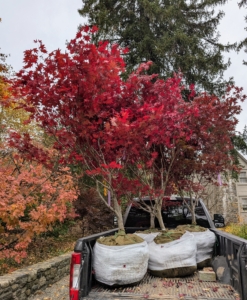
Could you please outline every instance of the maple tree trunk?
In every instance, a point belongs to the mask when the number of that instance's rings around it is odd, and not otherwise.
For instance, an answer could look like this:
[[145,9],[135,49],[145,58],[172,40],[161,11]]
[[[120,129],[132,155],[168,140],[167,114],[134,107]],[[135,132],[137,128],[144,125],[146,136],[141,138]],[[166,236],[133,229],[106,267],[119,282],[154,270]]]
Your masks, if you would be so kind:
[[193,203],[191,211],[192,221],[192,225],[196,225],[197,224],[196,221],[195,209],[195,205]]
[[123,220],[121,207],[118,203],[117,199],[114,197],[113,196],[114,210],[114,211],[117,217],[119,231],[125,231]]
[[150,214],[150,228],[153,229],[155,228],[155,215],[151,213]]
[[161,209],[157,209],[157,215],[156,216],[158,220],[159,224],[161,230],[166,230],[163,220],[161,212]]
[[123,220],[122,213],[121,213],[117,216],[118,220],[118,225],[119,231],[125,231],[124,224],[123,225]]

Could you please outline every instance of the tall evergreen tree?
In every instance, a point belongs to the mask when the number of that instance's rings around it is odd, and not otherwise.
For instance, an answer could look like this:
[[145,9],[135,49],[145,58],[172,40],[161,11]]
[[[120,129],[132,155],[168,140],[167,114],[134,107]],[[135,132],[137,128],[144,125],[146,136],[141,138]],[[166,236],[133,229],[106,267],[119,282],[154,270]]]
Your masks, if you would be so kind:
[[87,17],[90,25],[96,25],[100,28],[95,38],[95,42],[106,38],[111,43],[117,43],[123,47],[129,47],[130,51],[125,58],[127,65],[127,72],[130,73],[138,64],[149,60],[153,61],[153,65],[149,72],[157,73],[166,78],[181,70],[186,84],[195,83],[198,89],[218,94],[224,88],[225,84],[223,77],[223,73],[229,65],[229,61],[225,62],[223,56],[223,51],[228,51],[235,48],[235,44],[231,44],[224,45],[219,42],[219,35],[217,32],[217,26],[224,14],[221,10],[215,13],[214,9],[217,5],[224,4],[228,0],[83,0],[83,5],[79,12],[82,16]]
[[239,7],[241,7],[245,5],[247,5],[247,0],[241,0],[239,3]]
[[[244,48],[244,50],[247,54],[247,38],[244,39],[240,42],[238,46],[238,50],[242,50],[240,49]],[[247,0],[241,0],[238,4],[241,9],[242,7],[245,8],[247,7]],[[245,65],[247,65],[247,61],[244,60],[243,63]],[[245,16],[245,20],[247,23],[247,16]],[[246,27],[245,30],[247,30]]]

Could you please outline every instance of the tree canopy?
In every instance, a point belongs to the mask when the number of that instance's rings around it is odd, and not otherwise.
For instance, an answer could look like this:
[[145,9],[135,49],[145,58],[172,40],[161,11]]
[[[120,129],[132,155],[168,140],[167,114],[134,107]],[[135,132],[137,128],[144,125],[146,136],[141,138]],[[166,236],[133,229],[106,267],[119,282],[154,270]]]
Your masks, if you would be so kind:
[[116,43],[123,47],[128,47],[130,51],[125,56],[125,60],[127,67],[127,74],[131,73],[140,63],[151,60],[153,64],[149,72],[158,74],[165,78],[172,76],[173,72],[183,72],[183,79],[186,84],[196,84],[197,89],[218,94],[224,90],[226,82],[223,78],[223,74],[231,62],[224,62],[223,52],[234,49],[236,45],[231,44],[224,45],[219,42],[219,35],[217,31],[217,27],[224,14],[222,11],[215,12],[215,7],[224,4],[228,0],[197,0],[193,1],[179,0],[154,0],[150,1],[144,0],[133,1],[113,0],[85,0],[79,12],[83,17],[87,17],[90,25],[96,25],[100,28],[98,32],[94,37],[95,42],[106,39],[112,44]]
[[[247,43],[247,38],[245,38],[239,43],[238,47],[238,51],[239,50],[243,48],[245,48],[244,50],[246,54],[247,52],[247,47],[246,49]],[[247,1],[245,0],[241,0],[238,4],[240,8],[244,7],[243,8],[247,6]],[[247,65],[247,61],[244,60],[243,63],[245,65]],[[245,16],[245,21],[247,21],[247,16]],[[245,29],[246,31],[246,28]]]
[[[174,178],[175,174],[180,174],[179,180],[182,182],[181,174],[187,175],[187,184],[191,182],[188,175],[192,174],[208,163],[205,174],[212,177],[230,167],[227,159],[229,151],[232,147],[231,140],[236,123],[236,115],[241,111],[237,100],[243,100],[240,89],[230,90],[223,100],[207,94],[196,95],[193,88],[187,98],[194,100],[185,102],[182,96],[183,87],[180,73],[166,80],[147,74],[152,62],[142,64],[124,81],[120,74],[126,70],[122,56],[125,52],[120,48],[101,41],[97,46],[92,41],[92,37],[98,28],[87,26],[78,31],[75,38],[69,42],[65,54],[58,50],[48,53],[42,42],[37,40],[38,47],[25,52],[25,66],[17,75],[17,80],[13,82],[13,92],[17,91],[26,99],[22,107],[30,113],[30,119],[39,122],[46,133],[54,138],[53,148],[59,153],[57,164],[62,165],[80,165],[81,177],[90,177],[93,181],[101,199],[107,207],[117,214],[120,229],[124,229],[121,208],[122,199],[150,195],[155,201],[153,213],[160,220],[160,228],[165,229],[160,212],[164,195],[171,192],[178,180]],[[11,136],[11,144],[48,166],[47,153],[34,145],[27,134],[23,136],[14,132]],[[219,142],[220,136],[224,137],[224,147]],[[187,167],[185,172],[181,169],[184,163]]]

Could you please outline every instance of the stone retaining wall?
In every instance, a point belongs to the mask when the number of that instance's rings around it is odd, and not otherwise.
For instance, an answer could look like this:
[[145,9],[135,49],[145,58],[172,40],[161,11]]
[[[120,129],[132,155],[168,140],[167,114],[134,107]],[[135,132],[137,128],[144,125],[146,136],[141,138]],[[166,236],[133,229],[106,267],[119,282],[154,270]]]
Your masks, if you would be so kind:
[[20,269],[11,273],[0,277],[0,300],[27,300],[29,296],[34,294],[38,290],[43,289],[59,280],[63,277],[69,274],[70,266],[71,252],[48,260],[44,262],[38,263],[25,268]]

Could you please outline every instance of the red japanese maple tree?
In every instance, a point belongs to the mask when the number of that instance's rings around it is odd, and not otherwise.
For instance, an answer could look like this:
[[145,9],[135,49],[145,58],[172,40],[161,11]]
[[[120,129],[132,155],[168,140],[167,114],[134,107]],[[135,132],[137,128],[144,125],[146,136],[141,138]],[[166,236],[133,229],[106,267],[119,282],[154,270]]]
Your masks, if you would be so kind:
[[[30,113],[30,120],[35,119],[42,127],[47,134],[53,137],[54,141],[53,147],[60,152],[59,164],[67,164],[81,166],[82,176],[90,176],[93,180],[101,198],[108,207],[115,212],[118,217],[120,229],[124,229],[123,225],[119,194],[121,188],[119,179],[122,175],[122,167],[119,163],[120,148],[124,141],[118,141],[118,137],[111,128],[114,115],[127,106],[131,99],[125,95],[128,90],[131,95],[136,89],[126,85],[121,79],[120,75],[124,70],[124,63],[121,55],[124,51],[115,46],[109,47],[106,41],[97,46],[91,43],[91,37],[97,28],[84,27],[77,33],[76,38],[69,42],[65,54],[58,50],[48,53],[41,41],[36,41],[39,47],[25,52],[24,67],[17,75],[17,79],[13,85],[13,92],[18,91],[18,95],[25,97],[25,103],[21,106]],[[23,138],[16,134],[11,135],[11,144],[46,164],[45,153],[33,145],[27,135]],[[104,195],[104,188],[109,189],[109,200]]]
[[[30,120],[34,119],[40,123],[45,132],[53,137],[55,141],[53,147],[61,153],[59,164],[80,165],[83,175],[92,178],[102,201],[117,215],[119,230],[124,230],[121,208],[121,200],[135,196],[141,197],[148,194],[154,201],[154,206],[147,208],[153,216],[157,216],[161,229],[165,228],[161,214],[162,203],[164,195],[173,192],[175,185],[174,173],[178,175],[185,158],[183,149],[193,144],[194,137],[205,132],[205,138],[200,140],[202,147],[194,150],[197,154],[208,145],[212,145],[213,139],[207,140],[212,127],[204,125],[208,117],[216,125],[221,106],[217,111],[214,104],[221,101],[215,97],[213,101],[200,102],[196,99],[192,102],[185,102],[181,95],[181,76],[177,75],[165,81],[158,79],[156,75],[144,75],[150,63],[141,65],[126,81],[122,80],[120,75],[124,70],[124,63],[121,55],[123,51],[116,46],[110,47],[105,41],[97,46],[91,43],[91,36],[97,28],[84,27],[77,33],[76,38],[69,42],[65,54],[58,50],[48,53],[40,40],[39,47],[25,52],[25,67],[18,73],[14,88],[26,99],[23,106],[30,114]],[[239,109],[235,100],[226,106],[224,113],[229,121]],[[21,143],[23,151],[32,149],[32,155],[45,162],[45,155],[33,147],[28,146],[29,142]],[[230,137],[229,133],[234,128],[226,127],[226,136]],[[191,164],[190,174],[194,173],[196,164]],[[222,114],[221,128],[224,128],[224,115]]]
[[[68,43],[67,52],[62,53],[59,49],[48,54],[42,42],[38,41],[39,47],[25,52],[24,67],[17,75],[17,79],[14,86],[25,99],[23,106],[30,114],[30,120],[34,119],[40,124],[47,134],[52,135],[55,141],[54,148],[61,153],[60,164],[75,164],[80,165],[84,175],[89,176],[93,179],[102,201],[117,214],[120,229],[124,230],[120,203],[122,198],[131,197],[140,193],[152,194],[157,200],[157,207],[154,214],[159,218],[161,228],[165,228],[160,213],[161,197],[166,189],[172,164],[168,166],[159,166],[159,171],[152,180],[160,183],[154,185],[149,183],[150,170],[146,174],[146,178],[129,176],[128,172],[134,164],[140,170],[141,163],[151,169],[159,153],[164,158],[163,148],[173,151],[173,144],[182,138],[189,139],[191,134],[185,127],[185,120],[196,114],[196,110],[184,102],[181,96],[180,78],[176,77],[167,81],[157,80],[156,75],[149,76],[145,74],[145,70],[149,67],[150,63],[142,65],[127,81],[123,81],[120,76],[124,69],[124,65],[120,51],[117,46],[109,47],[106,42],[95,45],[90,42],[91,36],[96,29],[85,27],[77,33],[76,38]],[[45,154],[31,145],[27,134],[20,144],[20,136],[12,135],[12,144],[20,148],[45,163]],[[108,189],[108,198],[104,194],[104,189]]]
[[[135,187],[135,195],[140,199],[136,204],[150,213],[151,221],[151,227],[154,227],[154,218],[157,217],[161,230],[165,229],[161,211],[164,195],[169,195],[174,190],[172,182],[173,167],[178,164],[180,145],[182,141],[189,141],[192,137],[193,131],[187,125],[191,119],[197,118],[198,114],[197,108],[190,103],[183,100],[182,93],[181,76],[176,76],[165,81],[157,79],[154,81],[155,76],[142,75],[143,69],[148,68],[148,64],[140,66],[139,70],[135,73],[131,75],[126,83],[136,87],[137,94],[136,97],[129,107],[115,116],[114,121],[117,128],[120,140],[124,140],[126,144],[122,148],[122,156],[121,163],[132,175],[138,183]],[[152,201],[144,202],[141,198],[148,196]]]
[[192,130],[193,134],[190,140],[183,145],[180,150],[182,164],[178,165],[173,174],[177,193],[183,197],[187,195],[191,200],[187,206],[190,212],[192,220],[192,224],[196,224],[195,208],[199,199],[205,192],[206,187],[210,184],[214,185],[218,185],[218,175],[221,174],[231,175],[231,171],[240,171],[232,156],[233,145],[232,140],[236,132],[237,116],[241,112],[241,107],[238,101],[244,101],[246,96],[242,94],[242,89],[233,86],[228,88],[225,95],[221,99],[215,96],[203,93],[194,98],[190,104],[198,109],[198,114],[197,118],[191,118],[186,127]]

